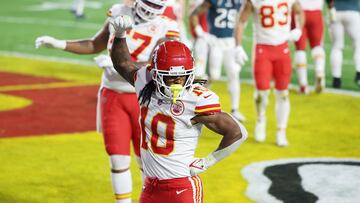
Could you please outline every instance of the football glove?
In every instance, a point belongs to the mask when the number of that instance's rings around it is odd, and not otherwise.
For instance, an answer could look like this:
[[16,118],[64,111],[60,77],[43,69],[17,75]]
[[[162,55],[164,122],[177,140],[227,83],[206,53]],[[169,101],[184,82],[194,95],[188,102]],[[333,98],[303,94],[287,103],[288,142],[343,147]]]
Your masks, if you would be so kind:
[[212,154],[211,154],[206,157],[202,158],[195,158],[195,160],[189,165],[190,171],[191,176],[194,176],[201,173],[205,171],[211,166],[215,164],[217,162],[215,158]]
[[200,25],[197,25],[195,28],[195,32],[198,37],[202,38],[211,46],[215,46],[217,41],[217,37],[211,34],[204,31]]
[[118,38],[125,38],[126,36],[126,30],[132,27],[133,25],[133,21],[130,16],[124,15],[123,16],[119,16],[115,18],[110,20],[110,24],[113,28],[115,32],[115,37]]
[[60,49],[64,50],[66,47],[66,41],[64,40],[59,40],[50,36],[40,36],[42,37],[38,37],[35,41],[35,47],[38,48],[42,47],[53,48]]
[[94,56],[94,60],[98,67],[102,69],[108,68],[113,66],[112,60],[111,59],[109,55],[106,55],[102,54],[100,55],[99,55],[95,57]]
[[296,29],[292,29],[289,34],[288,40],[294,42],[298,41],[300,38],[302,34],[302,31],[298,28],[294,28]]
[[242,46],[236,46],[235,49],[235,60],[239,65],[243,66],[248,59],[248,57],[245,51]]

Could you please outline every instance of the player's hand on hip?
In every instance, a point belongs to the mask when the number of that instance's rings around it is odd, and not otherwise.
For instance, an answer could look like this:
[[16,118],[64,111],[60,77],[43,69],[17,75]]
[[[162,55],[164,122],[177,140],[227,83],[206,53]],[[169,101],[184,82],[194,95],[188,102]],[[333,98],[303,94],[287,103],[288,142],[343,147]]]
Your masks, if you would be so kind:
[[126,30],[132,28],[133,24],[133,21],[131,17],[126,15],[121,15],[123,16],[118,16],[115,18],[110,20],[110,24],[113,28],[115,32],[115,37],[120,38],[125,38],[126,36]]
[[290,31],[288,40],[294,42],[299,40],[302,34],[302,31],[298,28],[294,28],[296,29],[293,29]]
[[206,163],[204,162],[206,162],[204,158],[195,158],[195,160],[189,165],[190,171],[191,176],[194,176],[203,172],[207,170]]
[[42,47],[53,48],[60,49],[64,50],[66,47],[66,41],[64,40],[59,40],[53,37],[49,36],[39,36],[35,41],[35,47],[38,48]]
[[211,46],[212,46],[216,45],[217,37],[209,33],[204,31],[202,27],[199,25],[198,24],[195,28],[195,32],[197,36],[197,37],[202,38]]
[[99,55],[95,57],[94,56],[94,60],[98,67],[102,68],[103,69],[108,68],[113,66],[112,60],[111,59],[109,55],[102,54],[100,55]]
[[248,62],[248,57],[245,51],[242,46],[236,46],[235,49],[235,60],[238,64],[242,66],[244,65],[247,60]]

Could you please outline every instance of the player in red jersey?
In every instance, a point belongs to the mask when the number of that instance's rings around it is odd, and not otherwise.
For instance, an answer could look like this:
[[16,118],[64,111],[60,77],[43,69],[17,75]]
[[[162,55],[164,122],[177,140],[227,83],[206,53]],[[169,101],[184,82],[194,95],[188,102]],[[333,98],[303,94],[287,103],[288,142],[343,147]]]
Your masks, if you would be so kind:
[[[299,39],[304,21],[304,15],[298,0],[246,0],[241,7],[239,21],[237,22],[236,35],[235,35],[237,46],[241,47],[244,28],[249,16],[253,15],[255,42],[256,42],[253,59],[253,73],[255,80],[256,91],[254,97],[257,113],[257,118],[255,130],[255,139],[259,142],[263,142],[266,137],[266,109],[270,87],[270,82],[274,79],[275,85],[275,92],[276,100],[275,105],[277,124],[277,128],[276,137],[278,146],[287,146],[288,142],[286,136],[286,131],[290,109],[288,86],[290,80],[292,67],[290,55],[290,51],[288,47],[287,40],[295,41]],[[291,12],[295,12],[296,28],[290,31]],[[246,54],[240,51],[236,56],[241,59],[246,58]]]
[[[141,109],[141,121],[142,133],[141,154],[146,178],[144,187],[139,203],[161,203],[170,202],[174,203],[195,202],[202,202],[202,188],[201,179],[197,175],[235,151],[247,137],[246,129],[230,115],[221,111],[218,96],[198,83],[194,83],[194,64],[191,52],[187,46],[178,41],[167,41],[159,45],[155,50],[151,60],[151,65],[138,68],[131,60],[125,39],[125,29],[131,26],[131,19],[127,16],[119,16],[113,24],[116,34],[111,55],[115,69],[135,87]],[[203,124],[223,137],[217,149],[204,158],[195,158],[194,154]]]
[[[138,120],[139,116],[139,105],[136,98],[135,89],[115,71],[109,55],[101,55],[95,58],[97,64],[104,70],[98,98],[98,113],[97,118],[98,130],[103,132],[104,139],[106,150],[109,156],[111,165],[111,177],[116,200],[119,203],[131,203],[132,183],[130,168],[130,142],[132,141],[134,150],[138,163],[141,169],[140,150],[140,129]],[[126,36],[133,61],[142,62],[148,62],[151,54],[155,46],[162,41],[168,39],[176,39],[179,37],[178,26],[176,22],[160,16],[163,12],[165,8],[166,0],[136,0],[133,8],[123,4],[115,4],[108,12],[109,17],[100,31],[92,39],[66,41],[47,36],[37,37],[36,44],[37,48],[43,46],[61,49],[65,51],[81,54],[91,54],[98,53],[107,49],[110,54],[115,31],[109,25],[117,16],[128,15],[132,17],[136,24],[128,32]]]

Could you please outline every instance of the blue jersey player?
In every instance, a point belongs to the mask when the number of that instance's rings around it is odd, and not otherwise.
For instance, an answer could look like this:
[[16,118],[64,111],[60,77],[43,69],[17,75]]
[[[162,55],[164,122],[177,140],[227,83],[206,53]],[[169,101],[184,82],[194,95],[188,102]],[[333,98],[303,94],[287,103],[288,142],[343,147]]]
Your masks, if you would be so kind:
[[341,76],[342,68],[343,56],[342,52],[344,47],[344,32],[346,32],[350,37],[352,41],[352,45],[354,49],[354,60],[356,71],[355,82],[360,85],[360,6],[359,0],[335,0],[334,3],[336,11],[336,16],[330,26],[330,31],[332,39],[331,59],[333,82],[333,88],[341,88]]
[[[198,37],[203,37],[208,43],[210,47],[209,59],[208,63],[209,67],[210,81],[220,79],[222,66],[223,64],[227,75],[228,89],[231,99],[231,114],[240,121],[244,121],[245,117],[238,111],[240,100],[240,77],[239,77],[241,66],[246,61],[236,61],[235,54],[235,41],[233,36],[235,23],[237,14],[241,5],[241,0],[204,0],[202,4],[195,9],[191,14],[190,20],[195,27],[195,31]],[[199,23],[199,16],[208,11],[208,19],[209,33],[204,32]],[[243,49],[241,49],[242,52],[245,53]]]

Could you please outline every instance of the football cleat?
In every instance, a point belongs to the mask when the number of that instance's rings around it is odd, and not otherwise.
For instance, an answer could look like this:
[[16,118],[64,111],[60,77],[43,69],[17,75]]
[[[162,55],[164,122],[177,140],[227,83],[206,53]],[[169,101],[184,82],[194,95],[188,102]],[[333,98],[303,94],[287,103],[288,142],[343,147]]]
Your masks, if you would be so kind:
[[288,146],[288,142],[286,137],[286,133],[285,130],[278,130],[276,134],[276,144],[281,147],[285,147]]
[[333,80],[332,87],[335,88],[340,89],[341,87],[341,78],[338,78],[334,77]]
[[315,86],[315,92],[317,93],[321,93],[325,88],[325,81],[324,77],[316,77]]
[[360,85],[360,72],[356,72],[355,81],[356,84],[359,85]]
[[309,89],[307,85],[304,85],[300,86],[298,93],[299,91],[299,94],[308,95],[309,93]]
[[232,116],[240,122],[244,122],[246,120],[245,116],[238,111],[236,110],[232,110],[231,113]]
[[266,137],[266,121],[257,121],[256,123],[255,130],[254,135],[255,133],[255,140],[258,142],[264,142]]

